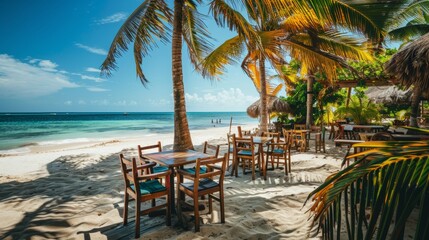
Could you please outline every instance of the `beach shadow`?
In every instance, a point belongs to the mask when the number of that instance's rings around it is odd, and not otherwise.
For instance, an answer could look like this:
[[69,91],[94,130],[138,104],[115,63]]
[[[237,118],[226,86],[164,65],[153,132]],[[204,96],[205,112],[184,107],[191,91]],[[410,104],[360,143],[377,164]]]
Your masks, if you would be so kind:
[[[35,237],[55,239],[62,238],[70,238],[75,232],[66,229],[73,225],[79,230],[94,228],[92,218],[106,218],[107,226],[110,221],[114,227],[121,222],[123,198],[123,181],[119,166],[118,153],[97,159],[88,154],[82,155],[60,157],[47,165],[48,176],[25,182],[15,181],[0,183],[0,205],[5,206],[2,210],[11,212],[18,217],[16,223],[0,230],[0,239],[25,239]],[[112,215],[115,220],[109,220]],[[100,229],[104,229],[103,225]]]

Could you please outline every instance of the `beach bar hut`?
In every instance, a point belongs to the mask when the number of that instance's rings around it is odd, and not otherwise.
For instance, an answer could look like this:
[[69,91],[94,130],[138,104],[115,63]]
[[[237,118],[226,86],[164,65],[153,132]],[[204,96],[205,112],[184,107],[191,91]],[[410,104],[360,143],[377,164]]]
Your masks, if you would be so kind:
[[[269,113],[276,112],[290,113],[292,111],[290,106],[287,102],[282,100],[277,97],[273,96],[269,96],[267,108]],[[247,113],[250,117],[254,118],[257,118],[260,114],[260,99],[259,99],[248,107],[247,109]]]
[[387,72],[399,80],[402,85],[409,87],[413,86],[413,92],[411,109],[412,109],[410,121],[410,126],[417,127],[417,119],[420,100],[421,102],[422,93],[429,91],[429,32],[404,47],[399,51],[384,65]]

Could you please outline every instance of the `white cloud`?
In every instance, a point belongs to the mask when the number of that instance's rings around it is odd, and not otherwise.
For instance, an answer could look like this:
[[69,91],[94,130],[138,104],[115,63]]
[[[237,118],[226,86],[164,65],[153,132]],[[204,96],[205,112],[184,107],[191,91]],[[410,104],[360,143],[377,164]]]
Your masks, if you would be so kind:
[[64,88],[70,88],[79,87],[76,83],[70,82],[67,76],[55,70],[56,64],[48,60],[43,60],[35,59],[28,61],[34,64],[38,63],[38,65],[33,65],[22,62],[6,54],[0,54],[0,97],[7,98],[23,98],[36,97],[50,94],[58,91]]
[[88,72],[92,72],[99,73],[101,72],[101,70],[96,68],[90,67],[86,68],[87,73]]
[[[57,64],[49,60],[37,59],[30,59],[29,62],[31,64],[36,64],[41,68],[46,71],[55,72],[56,72],[59,70],[55,69],[59,66]],[[60,71],[58,72],[64,73],[68,73],[65,71]]]
[[94,77],[81,74],[75,74],[78,75],[82,78],[80,79],[87,80],[91,80],[97,82],[103,82],[107,80],[98,77]]
[[72,105],[73,103],[73,102],[69,100],[69,101],[64,102],[65,105]]
[[110,91],[110,90],[102,88],[96,87],[88,87],[87,90],[93,92],[103,92]]
[[127,14],[123,12],[119,12],[104,18],[97,21],[95,22],[101,25],[101,24],[105,24],[114,23],[124,20],[125,18],[126,20]]
[[80,105],[86,105],[86,101],[82,100],[79,100],[78,103]]
[[121,106],[136,106],[137,104],[137,102],[132,100],[128,101],[126,100],[123,100],[116,102],[112,105]]
[[168,106],[172,104],[172,102],[168,100],[164,99],[149,99],[149,101],[152,105],[159,106]]
[[107,55],[107,51],[103,49],[99,48],[92,47],[78,43],[77,43],[74,45],[85,50],[91,53],[97,54],[100,55]]
[[192,94],[186,93],[185,96],[187,102],[192,103],[218,104],[229,105],[236,105],[249,104],[249,105],[259,98],[254,96],[249,95],[245,95],[240,89],[236,88],[231,88],[229,89],[220,91],[216,93],[206,93],[201,96],[196,93]]

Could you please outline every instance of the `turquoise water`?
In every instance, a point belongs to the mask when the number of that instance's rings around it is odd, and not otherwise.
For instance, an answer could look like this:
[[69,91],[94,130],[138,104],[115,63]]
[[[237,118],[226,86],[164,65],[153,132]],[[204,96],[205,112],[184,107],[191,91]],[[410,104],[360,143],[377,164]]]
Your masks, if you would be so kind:
[[[30,145],[54,144],[90,141],[90,139],[103,139],[121,136],[123,137],[129,134],[135,135],[139,134],[144,135],[150,135],[162,133],[172,133],[174,124],[173,119],[173,113],[0,113],[0,150],[6,150],[18,148]],[[191,112],[187,114],[190,130],[229,126],[230,118],[233,117],[233,125],[239,125],[253,123],[257,123],[257,120],[249,117],[243,112]],[[215,122],[220,119],[220,123]]]

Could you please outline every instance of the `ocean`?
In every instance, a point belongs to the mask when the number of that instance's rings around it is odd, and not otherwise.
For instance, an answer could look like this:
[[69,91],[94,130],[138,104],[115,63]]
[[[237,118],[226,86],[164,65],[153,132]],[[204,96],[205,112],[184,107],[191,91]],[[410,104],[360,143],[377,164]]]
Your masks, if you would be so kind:
[[[56,144],[61,144],[113,138],[118,137],[124,137],[132,135],[152,136],[161,133],[173,133],[174,120],[173,113],[145,112],[139,113],[135,112],[125,113],[100,112],[94,113],[73,112],[69,113],[57,112],[55,113],[0,113],[0,151],[15,149],[33,145]],[[248,124],[257,124],[257,119],[250,118],[245,112],[187,112],[190,130],[229,126],[231,117],[233,126]]]

